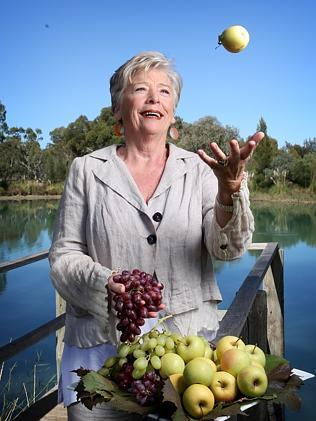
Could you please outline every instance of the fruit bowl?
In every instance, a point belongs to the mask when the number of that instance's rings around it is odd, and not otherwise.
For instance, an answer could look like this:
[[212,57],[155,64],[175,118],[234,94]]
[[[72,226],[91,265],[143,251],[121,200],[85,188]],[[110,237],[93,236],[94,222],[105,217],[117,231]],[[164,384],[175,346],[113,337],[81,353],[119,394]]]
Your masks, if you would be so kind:
[[292,369],[288,361],[277,356],[263,353],[257,345],[246,344],[238,337],[224,337],[224,343],[219,341],[215,350],[203,336],[182,336],[169,331],[164,327],[163,319],[152,330],[130,342],[120,343],[117,349],[117,355],[108,358],[101,369],[97,371],[88,370],[82,367],[75,370],[79,378],[78,383],[72,386],[77,393],[77,397],[87,408],[92,409],[96,404],[104,402],[119,410],[140,414],[149,418],[159,415],[159,419],[180,420],[191,420],[198,419],[223,421],[233,415],[238,414],[261,402],[271,402],[283,404],[293,410],[300,410],[300,398],[298,392],[304,381],[314,375],[296,369]]

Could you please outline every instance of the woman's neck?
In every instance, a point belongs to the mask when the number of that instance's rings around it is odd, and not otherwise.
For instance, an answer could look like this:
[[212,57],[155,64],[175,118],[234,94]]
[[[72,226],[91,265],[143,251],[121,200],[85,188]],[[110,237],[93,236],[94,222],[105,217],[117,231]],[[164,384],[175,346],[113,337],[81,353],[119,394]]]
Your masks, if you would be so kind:
[[163,164],[166,162],[168,155],[168,147],[165,142],[150,141],[146,140],[147,141],[131,142],[127,141],[123,147],[119,148],[118,153],[121,158],[127,163],[131,163],[133,166],[138,165],[143,165],[155,163],[155,164],[159,163]]

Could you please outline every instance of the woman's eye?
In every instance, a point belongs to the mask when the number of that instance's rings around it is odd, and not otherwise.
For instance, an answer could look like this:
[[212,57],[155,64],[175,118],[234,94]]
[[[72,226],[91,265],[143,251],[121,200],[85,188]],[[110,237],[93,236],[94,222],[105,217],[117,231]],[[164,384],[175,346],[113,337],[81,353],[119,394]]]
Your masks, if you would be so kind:
[[171,92],[167,89],[162,89],[161,92],[166,95],[169,95],[170,93]]
[[145,87],[137,87],[136,86],[135,91],[144,91],[145,89]]

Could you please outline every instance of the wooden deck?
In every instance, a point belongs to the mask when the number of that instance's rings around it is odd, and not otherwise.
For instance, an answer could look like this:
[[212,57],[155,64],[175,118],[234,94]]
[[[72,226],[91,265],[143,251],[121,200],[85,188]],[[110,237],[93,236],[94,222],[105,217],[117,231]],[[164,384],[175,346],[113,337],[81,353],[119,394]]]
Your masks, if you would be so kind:
[[66,421],[67,419],[67,412],[65,408],[64,408],[62,404],[58,405],[54,408],[42,418],[40,419],[43,421]]

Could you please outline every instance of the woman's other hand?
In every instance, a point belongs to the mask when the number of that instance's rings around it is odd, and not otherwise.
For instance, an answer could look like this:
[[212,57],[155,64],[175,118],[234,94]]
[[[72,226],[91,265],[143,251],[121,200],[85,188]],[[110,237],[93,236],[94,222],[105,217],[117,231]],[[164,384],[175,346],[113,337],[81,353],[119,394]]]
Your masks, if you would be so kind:
[[[108,288],[112,294],[123,294],[125,291],[125,285],[121,283],[115,282],[115,280],[113,278],[119,273],[116,273],[114,274],[108,278],[108,285],[107,283]],[[158,317],[158,313],[156,312],[150,311],[152,312],[148,312],[149,319],[150,318],[154,318]],[[161,303],[158,308],[158,312],[159,311],[165,308],[165,304]],[[140,303],[143,305],[145,304],[145,301],[144,301]]]
[[218,180],[219,186],[219,200],[222,200],[224,204],[229,197],[240,189],[241,184],[246,165],[250,159],[255,149],[264,137],[264,133],[259,131],[249,138],[245,144],[241,147],[236,139],[232,139],[229,143],[230,149],[230,154],[227,156],[219,147],[215,142],[210,143],[210,148],[215,158],[210,157],[205,151],[201,149],[197,151],[202,160],[212,168]]

